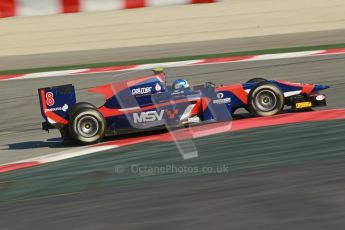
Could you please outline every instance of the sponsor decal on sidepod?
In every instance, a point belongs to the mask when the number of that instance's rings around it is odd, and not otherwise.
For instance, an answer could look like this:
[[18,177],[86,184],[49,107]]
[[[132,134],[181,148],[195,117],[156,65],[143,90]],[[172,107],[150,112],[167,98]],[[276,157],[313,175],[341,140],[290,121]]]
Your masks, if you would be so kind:
[[140,88],[132,89],[132,95],[146,94],[150,94],[152,91],[152,87],[143,87],[145,88]]

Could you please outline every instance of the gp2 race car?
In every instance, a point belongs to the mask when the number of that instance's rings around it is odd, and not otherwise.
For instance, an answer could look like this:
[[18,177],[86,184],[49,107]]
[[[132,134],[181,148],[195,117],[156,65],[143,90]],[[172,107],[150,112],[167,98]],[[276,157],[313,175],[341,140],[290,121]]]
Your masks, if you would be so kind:
[[194,86],[189,89],[177,90],[166,84],[166,75],[162,69],[154,69],[152,75],[140,77],[133,79],[116,82],[88,89],[92,92],[102,94],[105,98],[105,104],[97,109],[93,104],[85,102],[76,102],[75,88],[72,84],[38,89],[42,116],[46,120],[42,124],[43,131],[58,128],[64,140],[69,139],[80,144],[93,144],[99,142],[106,136],[149,130],[165,126],[178,127],[187,125],[231,120],[234,112],[240,108],[244,108],[250,113],[256,116],[272,116],[281,112],[286,105],[297,111],[309,110],[313,107],[326,105],[326,96],[318,93],[330,86],[314,84],[292,83],[279,80],[268,80],[261,78],[254,78],[242,84],[226,85],[218,85],[208,82],[202,85]]

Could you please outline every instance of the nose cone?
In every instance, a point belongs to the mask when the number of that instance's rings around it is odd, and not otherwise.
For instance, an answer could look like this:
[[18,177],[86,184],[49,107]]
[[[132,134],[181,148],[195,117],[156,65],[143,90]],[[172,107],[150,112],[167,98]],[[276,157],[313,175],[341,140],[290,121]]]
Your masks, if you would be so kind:
[[326,85],[315,85],[314,91],[324,90],[330,88],[330,86]]

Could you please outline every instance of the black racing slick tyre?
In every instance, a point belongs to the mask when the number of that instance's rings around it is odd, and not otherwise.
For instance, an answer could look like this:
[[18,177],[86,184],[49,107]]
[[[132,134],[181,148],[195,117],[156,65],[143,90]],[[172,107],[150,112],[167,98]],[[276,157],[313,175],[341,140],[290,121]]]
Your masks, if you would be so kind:
[[249,80],[245,83],[258,83],[263,82],[268,80],[264,78],[253,78]]
[[106,124],[105,118],[103,116],[97,109],[93,108],[84,108],[86,107],[73,111],[75,112],[71,113],[69,125],[69,132],[73,140],[79,144],[86,145],[97,143],[102,140],[105,134]]
[[86,102],[79,102],[75,104],[72,108],[69,114],[70,114],[71,117],[76,111],[77,111],[81,109],[88,108],[97,109],[96,106],[90,103]]
[[260,116],[271,116],[277,114],[281,112],[284,106],[284,95],[281,89],[276,85],[272,83],[266,82],[260,82],[255,88],[250,91],[248,98],[248,108],[251,113]]

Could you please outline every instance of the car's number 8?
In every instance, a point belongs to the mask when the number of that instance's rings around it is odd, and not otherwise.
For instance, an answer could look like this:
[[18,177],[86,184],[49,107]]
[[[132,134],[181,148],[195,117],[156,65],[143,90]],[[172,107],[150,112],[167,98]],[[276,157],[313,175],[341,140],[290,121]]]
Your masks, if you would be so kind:
[[53,106],[55,103],[54,98],[54,94],[51,92],[47,92],[46,95],[46,104],[49,106]]

